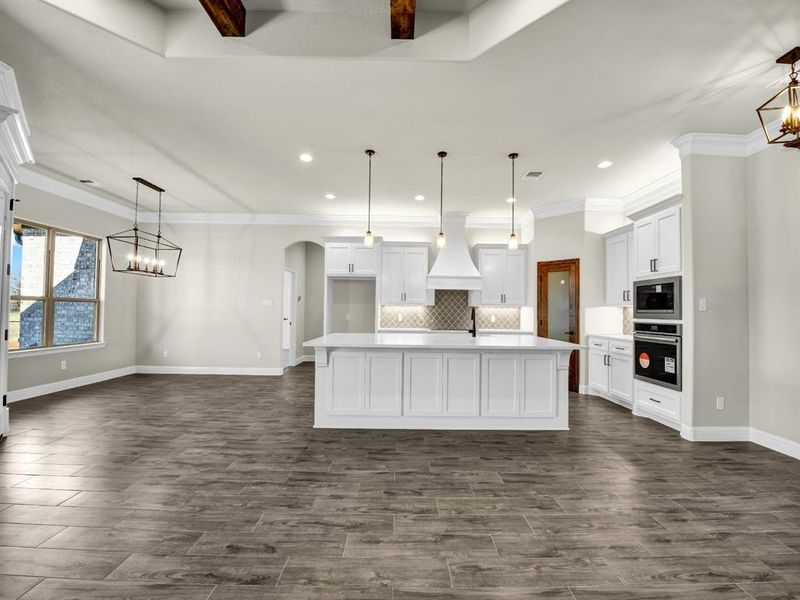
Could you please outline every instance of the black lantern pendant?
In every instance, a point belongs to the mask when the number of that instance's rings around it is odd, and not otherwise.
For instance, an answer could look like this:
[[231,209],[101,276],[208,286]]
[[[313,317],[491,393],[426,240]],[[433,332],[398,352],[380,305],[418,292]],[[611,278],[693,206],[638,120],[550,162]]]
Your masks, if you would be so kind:
[[[181,248],[169,241],[161,235],[162,206],[162,195],[166,190],[140,177],[133,177],[136,185],[135,215],[133,228],[122,232],[107,236],[107,242],[113,271],[118,272],[153,277],[165,277],[172,278],[176,276],[182,252]],[[139,196],[140,184],[158,192],[158,228],[156,234],[140,229],[138,220]]]
[[[800,47],[797,47],[777,59],[776,63],[792,65],[789,80],[789,84],[783,89],[756,110],[769,144],[780,144],[786,147],[800,149],[800,81],[800,75],[796,68],[796,63],[800,62]],[[771,135],[768,129],[770,119],[778,111],[780,115],[780,124],[775,136]]]

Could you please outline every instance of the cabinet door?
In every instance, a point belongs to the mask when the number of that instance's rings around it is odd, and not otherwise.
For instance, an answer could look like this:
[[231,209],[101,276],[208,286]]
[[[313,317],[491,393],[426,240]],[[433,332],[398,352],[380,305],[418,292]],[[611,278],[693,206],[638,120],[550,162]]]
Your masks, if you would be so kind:
[[632,403],[633,381],[633,366],[632,357],[616,354],[610,354],[610,364],[608,382],[609,380],[609,395],[627,403]]
[[655,224],[652,217],[648,217],[634,222],[635,278],[649,277],[654,275],[651,266],[652,259],[656,258],[656,237]]
[[330,409],[331,414],[364,414],[364,370],[365,354],[361,352],[335,350],[330,353],[328,366]]
[[442,354],[426,352],[414,353],[404,353],[403,415],[408,416],[414,416],[437,415],[441,414],[442,378]]
[[605,240],[605,281],[606,305],[613,306],[620,306],[627,303],[628,277],[628,234],[622,234]]
[[653,218],[656,232],[657,247],[655,258],[657,258],[656,267],[659,274],[668,274],[680,272],[682,267],[681,234],[681,208],[676,206],[656,214]]
[[382,252],[381,281],[381,304],[401,304],[403,300],[403,285],[404,257],[403,248],[399,247],[383,247]]
[[402,353],[376,352],[367,352],[365,356],[366,364],[365,399],[365,409],[371,415],[393,415],[397,416],[401,415],[402,397]]
[[352,260],[352,248],[351,244],[343,243],[330,243],[325,245],[325,269],[327,274],[332,275],[345,275],[350,274],[350,267]]
[[485,353],[482,357],[482,371],[481,375],[482,393],[482,416],[493,417],[510,417],[519,415],[520,378],[519,369],[519,355],[513,354],[498,354]]
[[463,354],[447,353],[443,355],[443,413],[452,416],[478,416],[479,412],[480,386],[480,355],[476,353]]
[[521,250],[509,250],[505,252],[505,265],[503,276],[503,304],[513,306],[523,306],[525,303],[525,277],[526,279],[525,266],[526,260],[525,251]]
[[369,248],[359,244],[354,244],[352,247],[352,254],[353,274],[360,275],[375,275],[377,271],[377,252],[375,247]]
[[592,390],[604,393],[608,393],[608,368],[606,364],[606,360],[607,352],[600,350],[590,350],[589,354],[588,377],[589,386]]
[[505,269],[505,250],[491,250],[488,249],[480,251],[480,273],[482,277],[481,292],[481,305],[501,305],[503,290],[503,273]]
[[526,417],[553,418],[557,416],[557,402],[558,398],[557,383],[557,365],[555,356],[541,355],[521,355],[521,416]]
[[627,245],[627,278],[626,282],[627,296],[626,294],[627,299],[624,305],[629,306],[633,305],[632,295],[633,293],[633,283],[635,275],[635,258],[634,235],[632,231],[626,235]]
[[427,248],[421,247],[409,247],[404,249],[404,260],[403,277],[405,297],[404,302],[410,304],[426,304],[428,297],[427,281],[428,269],[428,253]]

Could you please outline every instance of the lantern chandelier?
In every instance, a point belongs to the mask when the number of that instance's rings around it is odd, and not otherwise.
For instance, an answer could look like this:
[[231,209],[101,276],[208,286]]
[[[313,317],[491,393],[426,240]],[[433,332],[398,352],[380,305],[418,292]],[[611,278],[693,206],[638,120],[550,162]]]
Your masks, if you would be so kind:
[[[797,70],[797,64],[800,60],[800,45],[776,60],[777,64],[788,64],[791,68],[788,85],[756,110],[769,144],[780,144],[789,148],[800,148],[800,84],[799,80],[800,74]],[[780,111],[780,123],[776,133],[771,135],[769,129],[769,123],[774,111]]]
[[[140,177],[133,177],[136,183],[135,210],[133,228],[106,237],[113,271],[123,273],[153,277],[165,277],[172,278],[176,276],[182,252],[181,248],[169,241],[161,235],[162,208],[162,196],[164,189]],[[139,198],[141,185],[151,189],[158,193],[158,228],[156,234],[140,229],[138,221]]]

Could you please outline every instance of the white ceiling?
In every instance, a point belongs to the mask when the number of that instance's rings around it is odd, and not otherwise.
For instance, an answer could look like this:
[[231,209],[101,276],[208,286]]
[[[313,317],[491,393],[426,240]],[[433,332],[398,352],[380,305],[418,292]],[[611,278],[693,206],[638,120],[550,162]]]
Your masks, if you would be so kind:
[[[800,43],[800,3],[795,0],[696,0],[692,3],[572,0],[469,62],[317,57],[237,56],[165,58],[47,4],[32,0],[0,0],[0,59],[15,68],[33,135],[31,141],[38,164],[71,177],[94,179],[118,199],[132,198],[131,176],[143,176],[167,188],[166,210],[183,211],[358,215],[365,209],[366,177],[365,147],[374,147],[374,212],[389,215],[432,215],[438,211],[438,149],[446,150],[445,208],[485,216],[505,216],[510,184],[508,152],[519,151],[518,171],[544,170],[539,182],[517,182],[520,209],[584,197],[619,198],[679,168],[678,156],[669,141],[686,132],[748,133],[758,126],[754,108],[773,93],[767,86],[786,71],[773,63],[776,57]],[[319,4],[312,0],[258,1],[247,5]],[[472,11],[480,2],[463,1],[456,11]],[[313,163],[301,163],[296,157],[303,151],[315,155]],[[615,161],[612,169],[598,170],[595,164],[604,159]],[[189,0],[160,0],[166,5],[184,5]],[[422,203],[412,199],[419,192],[429,198]],[[209,22],[207,36],[219,36]],[[314,32],[335,38],[337,32]]]

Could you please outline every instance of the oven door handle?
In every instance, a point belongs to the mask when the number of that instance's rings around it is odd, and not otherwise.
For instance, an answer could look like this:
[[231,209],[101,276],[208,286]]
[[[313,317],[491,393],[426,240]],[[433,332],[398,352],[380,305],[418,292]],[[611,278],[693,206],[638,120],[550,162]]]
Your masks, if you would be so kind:
[[680,338],[674,337],[667,337],[647,335],[638,334],[634,336],[634,340],[639,340],[650,341],[659,343],[663,343],[673,345],[678,345],[680,342]]

